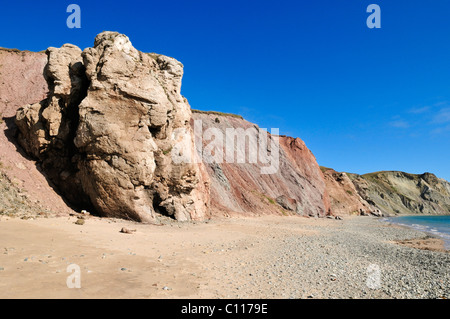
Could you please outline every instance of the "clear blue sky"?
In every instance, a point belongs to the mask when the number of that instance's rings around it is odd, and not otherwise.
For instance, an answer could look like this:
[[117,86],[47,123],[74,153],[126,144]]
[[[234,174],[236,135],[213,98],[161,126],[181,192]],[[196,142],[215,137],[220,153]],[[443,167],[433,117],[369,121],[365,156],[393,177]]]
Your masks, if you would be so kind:
[[[95,35],[105,29],[127,34],[136,48],[146,52],[155,52],[175,57],[186,66],[182,94],[187,97],[193,108],[237,113],[265,128],[277,127],[284,134],[302,138],[317,157],[319,164],[343,171],[362,173],[383,170],[399,170],[415,173],[432,172],[450,181],[450,0],[407,0],[383,1],[379,0],[249,1],[220,0],[160,1],[21,1],[1,2],[0,19],[1,38],[0,46],[37,51],[71,42],[82,48],[92,46]],[[381,6],[382,29],[368,29],[366,8],[371,2]],[[72,3],[81,5],[82,29],[68,29],[66,7]]]

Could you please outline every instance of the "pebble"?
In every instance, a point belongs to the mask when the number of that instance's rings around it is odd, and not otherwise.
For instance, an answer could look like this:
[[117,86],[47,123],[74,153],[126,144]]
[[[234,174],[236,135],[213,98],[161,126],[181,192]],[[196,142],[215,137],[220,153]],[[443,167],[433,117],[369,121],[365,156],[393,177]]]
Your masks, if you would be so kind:
[[136,230],[131,230],[125,227],[123,227],[120,232],[121,233],[128,234],[132,234],[136,232]]
[[76,219],[78,220],[74,223],[77,225],[84,225],[85,224],[85,220],[83,219]]

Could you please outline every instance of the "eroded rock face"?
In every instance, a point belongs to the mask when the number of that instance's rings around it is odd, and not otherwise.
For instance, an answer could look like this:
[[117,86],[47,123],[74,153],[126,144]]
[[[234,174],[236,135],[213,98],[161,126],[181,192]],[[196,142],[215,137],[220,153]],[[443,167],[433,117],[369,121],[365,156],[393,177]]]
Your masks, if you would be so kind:
[[323,174],[325,179],[326,187],[330,197],[330,204],[335,215],[367,215],[377,213],[377,208],[371,205],[360,196],[358,191],[347,173],[336,172],[335,170],[328,168],[322,167]]
[[323,167],[326,184],[330,196],[332,211],[339,215],[351,214],[358,215],[390,216],[402,214],[427,214],[446,215],[450,214],[450,183],[430,173],[425,173],[419,175],[396,171],[384,171],[361,175],[348,173],[340,173],[328,168]]
[[81,50],[75,46],[67,44],[60,48],[49,48],[46,53],[48,57],[48,62],[44,70],[44,77],[47,82],[49,91],[47,99],[40,102],[19,108],[16,114],[16,124],[20,131],[18,140],[27,153],[40,161],[43,170],[69,201],[80,206],[89,207],[90,203],[84,191],[77,174],[78,170],[77,163],[80,157],[78,151],[75,147],[73,141],[78,123],[78,105],[86,95],[88,84],[81,58]]
[[429,173],[420,174],[420,175],[396,171],[385,171],[361,175],[351,175],[353,183],[358,192],[362,198],[379,209],[384,215],[411,214],[438,214],[446,215],[450,214],[450,183],[442,179],[438,178],[433,174]]
[[[313,154],[306,146],[301,139],[267,134],[267,145],[256,143],[246,143],[251,140],[259,141],[262,137],[257,126],[237,116],[223,115],[212,112],[202,112],[196,111],[193,115],[192,125],[194,129],[197,141],[196,146],[204,161],[211,181],[211,207],[215,215],[261,215],[268,214],[322,217],[332,214],[330,207],[328,195],[322,173]],[[261,169],[270,165],[261,161],[259,152],[270,154],[270,164],[274,164],[275,170],[269,172],[265,172]],[[226,160],[226,153],[230,150],[229,145],[234,145],[230,148],[235,155],[234,160]],[[248,139],[242,147],[238,147],[238,138],[243,139],[245,135]],[[227,132],[232,132],[236,140],[234,144],[230,137]],[[257,155],[257,161],[252,161],[250,154]],[[277,149],[272,149],[272,141],[278,145]],[[210,153],[215,158],[216,154],[222,154],[215,159],[210,158]]]
[[[208,216],[209,193],[207,176],[202,165],[192,162],[178,161],[177,157],[187,156],[194,158],[193,134],[189,124],[191,114],[189,104],[180,94],[183,65],[174,59],[160,55],[143,53],[135,49],[126,36],[112,32],[104,32],[97,36],[93,47],[83,51],[72,45],[65,45],[61,48],[51,48],[47,50],[48,60],[45,73],[50,92],[47,99],[39,103],[26,106],[18,110],[16,120],[20,132],[19,141],[27,152],[42,161],[44,169],[71,202],[77,203],[88,200],[102,216],[125,218],[141,221],[152,221],[161,213],[183,221],[194,219],[202,219]],[[181,150],[173,147],[183,141],[193,141]]]
[[[41,213],[47,209],[57,213],[68,213],[72,212],[51,186],[35,165],[34,161],[24,157],[19,151],[16,139],[17,128],[14,121],[18,108],[26,104],[39,102],[47,97],[48,87],[43,74],[47,61],[47,55],[43,52],[20,51],[13,49],[6,49],[0,48],[0,170],[4,175],[3,183],[6,188],[6,194],[13,194],[15,189],[19,189],[21,193],[16,202],[13,197],[0,195],[0,201],[11,211],[20,212],[20,207],[14,204],[27,203],[31,204],[30,208],[38,210],[37,213]],[[11,181],[14,187],[8,192],[7,190],[10,186],[7,181]]]

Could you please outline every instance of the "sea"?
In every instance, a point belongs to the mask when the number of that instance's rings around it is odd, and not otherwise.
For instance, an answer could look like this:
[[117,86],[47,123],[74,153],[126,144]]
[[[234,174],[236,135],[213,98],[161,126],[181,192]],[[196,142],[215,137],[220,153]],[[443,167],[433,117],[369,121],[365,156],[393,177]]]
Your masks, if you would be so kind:
[[445,243],[445,248],[450,250],[450,216],[446,215],[434,216],[417,216],[415,215],[413,216],[391,217],[386,219],[388,222],[409,227],[417,230],[422,231],[443,239]]

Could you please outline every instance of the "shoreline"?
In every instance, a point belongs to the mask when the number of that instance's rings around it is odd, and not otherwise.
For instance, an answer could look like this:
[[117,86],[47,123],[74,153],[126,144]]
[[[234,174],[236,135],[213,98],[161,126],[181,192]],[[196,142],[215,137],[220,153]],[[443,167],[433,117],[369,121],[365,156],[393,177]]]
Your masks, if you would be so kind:
[[[24,220],[2,216],[0,220],[0,289],[0,298],[73,298],[77,299],[92,298],[184,298],[188,299],[221,298],[281,299],[294,298],[450,298],[449,252],[420,249],[428,238],[426,233],[397,226],[390,226],[373,217],[347,217],[341,220],[270,216],[213,219],[207,222],[187,224],[175,222],[158,227],[120,220],[86,217],[84,225],[75,225],[77,217],[53,217]],[[81,289],[68,289],[66,283],[69,274],[65,269],[73,263],[81,267]],[[368,269],[375,264],[380,270],[380,285],[372,289],[368,283]],[[421,243],[411,246],[401,245],[400,241],[417,241]],[[123,227],[137,231],[127,235],[120,232]]]
[[[424,239],[425,242],[421,242],[420,240],[400,241],[399,244],[408,245],[412,247],[416,247],[420,249],[442,251],[446,252],[450,252],[450,238],[448,238],[448,234],[437,231],[427,230],[418,228],[411,225],[406,224],[397,222],[391,219],[406,217],[433,217],[450,216],[450,215],[423,215],[417,214],[419,215],[408,215],[392,217],[382,217],[381,220],[391,225],[406,227],[406,228],[420,231],[428,235],[429,239]],[[418,223],[419,226],[427,227],[426,225],[422,225]]]

